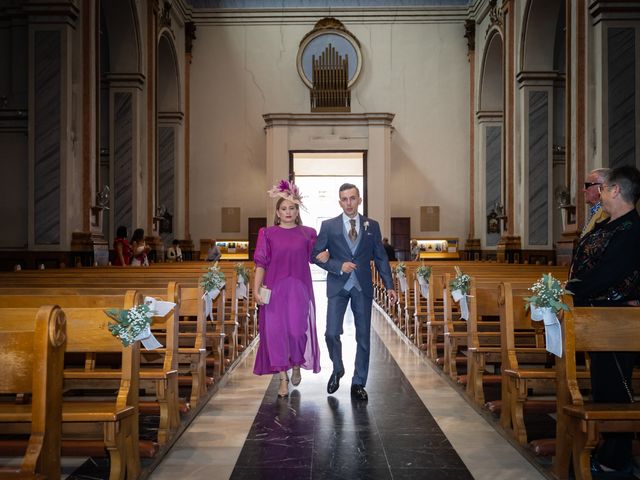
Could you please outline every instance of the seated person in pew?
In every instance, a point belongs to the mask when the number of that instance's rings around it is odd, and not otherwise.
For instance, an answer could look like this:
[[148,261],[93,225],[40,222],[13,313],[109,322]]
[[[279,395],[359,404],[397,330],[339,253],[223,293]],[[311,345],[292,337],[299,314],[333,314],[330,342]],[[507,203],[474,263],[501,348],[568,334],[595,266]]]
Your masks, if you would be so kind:
[[132,256],[131,261],[131,266],[149,266],[148,258],[148,254],[151,248],[146,244],[144,237],[144,230],[141,228],[139,228],[134,231],[131,241]]
[[131,247],[127,238],[128,234],[126,226],[119,226],[117,230],[116,237],[114,241],[114,258],[113,265],[118,266],[125,266],[129,265],[131,261],[132,251]]
[[[640,217],[634,207],[640,198],[640,170],[631,166],[623,166],[611,170],[599,186],[602,208],[609,216],[608,220],[602,221],[580,239],[575,251],[566,288],[573,293],[575,306],[638,306],[640,298],[640,250],[637,245],[640,234]],[[592,352],[590,356],[591,388],[592,400],[597,403],[632,403],[633,399],[630,388],[635,352]],[[596,451],[592,462],[594,471],[624,471],[631,469],[632,455],[632,435],[627,433],[606,433],[602,444]]]
[[217,246],[216,241],[215,239],[211,239],[211,244],[210,248],[209,248],[205,259],[206,261],[215,262],[219,261],[221,257],[221,251],[219,247]]
[[168,248],[167,253],[167,262],[182,262],[183,260],[182,252],[179,245],[179,240],[173,239],[172,246]]

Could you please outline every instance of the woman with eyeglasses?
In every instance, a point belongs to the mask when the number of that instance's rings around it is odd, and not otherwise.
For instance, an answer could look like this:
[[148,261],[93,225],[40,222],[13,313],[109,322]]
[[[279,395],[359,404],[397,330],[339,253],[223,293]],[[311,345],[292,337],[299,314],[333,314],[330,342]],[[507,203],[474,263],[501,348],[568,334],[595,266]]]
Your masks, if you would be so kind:
[[[580,238],[574,254],[566,288],[573,293],[575,306],[637,306],[640,299],[640,249],[637,245],[640,238],[640,218],[635,207],[640,197],[640,171],[631,165],[611,169],[598,186],[586,186],[585,190],[598,190],[602,210],[608,215],[607,219],[594,224],[593,228]],[[595,403],[632,403],[631,379],[635,358],[635,352],[590,352],[591,397]],[[592,459],[592,473],[612,472],[629,473],[632,468],[632,433],[603,433],[604,442],[598,446]]]

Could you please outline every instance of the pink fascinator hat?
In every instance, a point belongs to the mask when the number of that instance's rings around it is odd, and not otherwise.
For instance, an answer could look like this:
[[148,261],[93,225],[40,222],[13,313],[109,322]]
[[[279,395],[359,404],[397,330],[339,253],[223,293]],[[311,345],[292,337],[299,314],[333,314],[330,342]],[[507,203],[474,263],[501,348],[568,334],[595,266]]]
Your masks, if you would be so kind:
[[282,180],[276,185],[275,185],[267,192],[271,198],[281,197],[294,203],[304,208],[302,201],[302,197],[298,188],[294,183],[286,180]]

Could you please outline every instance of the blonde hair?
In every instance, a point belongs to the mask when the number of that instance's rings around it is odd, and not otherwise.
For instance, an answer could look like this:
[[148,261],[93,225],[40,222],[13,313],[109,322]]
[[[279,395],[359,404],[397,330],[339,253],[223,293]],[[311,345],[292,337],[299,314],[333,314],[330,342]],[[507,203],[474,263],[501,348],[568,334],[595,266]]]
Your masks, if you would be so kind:
[[[282,197],[280,197],[277,202],[276,205],[274,216],[274,225],[280,225],[280,219],[277,214],[277,212],[279,209],[281,205],[286,199]],[[295,206],[296,207],[297,215],[295,220],[295,224],[298,225],[302,225],[302,221],[300,215],[300,209],[298,204],[293,202],[292,202]]]

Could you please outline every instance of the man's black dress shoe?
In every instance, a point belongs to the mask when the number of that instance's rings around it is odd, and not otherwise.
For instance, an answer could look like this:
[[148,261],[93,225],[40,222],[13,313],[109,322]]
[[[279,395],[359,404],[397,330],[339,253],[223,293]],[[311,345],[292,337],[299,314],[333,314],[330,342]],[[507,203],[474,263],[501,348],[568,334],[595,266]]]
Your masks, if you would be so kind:
[[355,400],[364,402],[368,401],[368,396],[366,391],[364,387],[363,386],[355,384],[351,386],[351,397]]
[[331,375],[327,385],[327,393],[332,394],[338,390],[340,378],[344,375],[344,370],[340,372],[333,372]]

